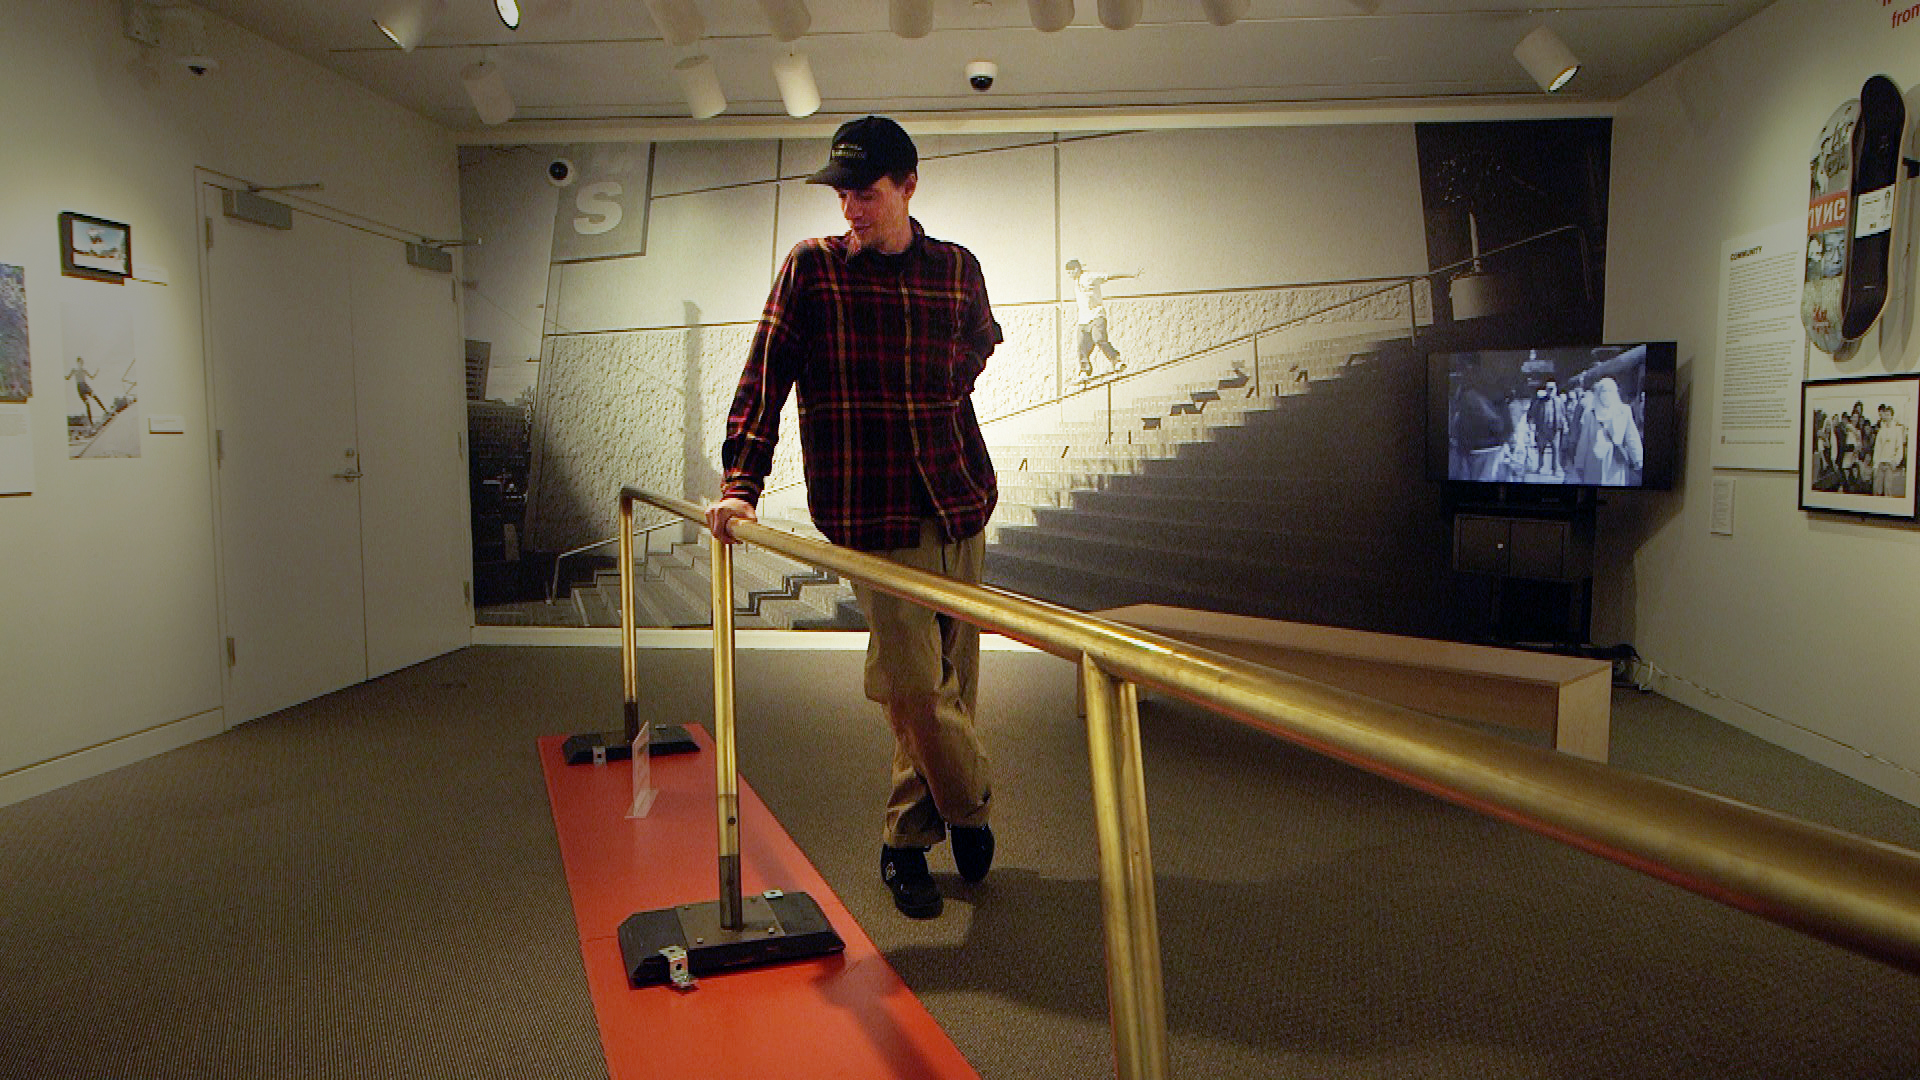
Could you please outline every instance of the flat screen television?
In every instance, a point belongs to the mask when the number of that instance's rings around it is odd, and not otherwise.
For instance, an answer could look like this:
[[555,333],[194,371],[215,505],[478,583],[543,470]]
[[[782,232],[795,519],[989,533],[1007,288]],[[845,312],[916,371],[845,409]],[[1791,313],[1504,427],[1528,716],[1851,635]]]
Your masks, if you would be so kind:
[[1676,343],[1651,342],[1434,353],[1429,356],[1427,474],[1431,480],[1470,484],[1503,484],[1566,488],[1671,489],[1676,451]]

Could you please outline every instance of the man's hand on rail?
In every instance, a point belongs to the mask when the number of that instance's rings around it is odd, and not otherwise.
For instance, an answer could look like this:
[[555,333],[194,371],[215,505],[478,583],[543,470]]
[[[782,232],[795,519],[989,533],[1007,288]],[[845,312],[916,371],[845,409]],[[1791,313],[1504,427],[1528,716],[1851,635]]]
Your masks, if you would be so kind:
[[740,498],[726,498],[710,505],[706,512],[707,526],[713,535],[729,543],[737,543],[730,530],[730,523],[737,518],[757,522],[755,507]]

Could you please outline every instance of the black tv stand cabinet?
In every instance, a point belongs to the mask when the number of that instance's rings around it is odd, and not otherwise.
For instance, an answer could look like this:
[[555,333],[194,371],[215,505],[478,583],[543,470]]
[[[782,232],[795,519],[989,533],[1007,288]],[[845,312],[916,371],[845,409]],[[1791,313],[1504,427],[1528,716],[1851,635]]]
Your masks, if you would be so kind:
[[1485,638],[1500,644],[1539,644],[1562,647],[1587,645],[1590,628],[1595,540],[1595,500],[1587,493],[1576,498],[1551,501],[1457,501],[1452,504],[1452,569],[1477,580],[1486,597]]

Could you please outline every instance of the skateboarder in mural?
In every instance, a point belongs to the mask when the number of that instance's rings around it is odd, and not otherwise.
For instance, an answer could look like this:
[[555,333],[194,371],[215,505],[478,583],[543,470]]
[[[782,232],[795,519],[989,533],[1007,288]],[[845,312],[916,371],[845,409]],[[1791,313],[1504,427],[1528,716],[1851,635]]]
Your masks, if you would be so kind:
[[1107,332],[1107,322],[1101,286],[1111,280],[1139,277],[1144,271],[1122,272],[1104,272],[1088,270],[1078,259],[1065,263],[1065,269],[1073,280],[1076,294],[1078,334],[1077,349],[1079,368],[1075,381],[1086,382],[1094,378],[1092,355],[1096,349],[1104,353],[1110,366],[1108,375],[1125,369],[1125,363],[1119,359],[1119,352],[1110,342]]
[[84,358],[76,357],[74,364],[65,377],[75,382],[75,389],[86,411],[88,425],[93,426],[93,405],[100,405],[102,422],[112,417],[112,410],[100,400],[90,386],[89,380],[98,377],[98,373],[87,371],[84,365]]

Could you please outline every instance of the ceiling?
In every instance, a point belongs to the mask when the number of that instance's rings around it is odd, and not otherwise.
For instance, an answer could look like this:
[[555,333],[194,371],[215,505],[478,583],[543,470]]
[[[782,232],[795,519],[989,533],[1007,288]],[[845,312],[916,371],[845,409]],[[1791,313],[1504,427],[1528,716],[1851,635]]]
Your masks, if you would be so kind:
[[[1033,29],[1025,0],[934,0],[934,30],[922,39],[904,40],[889,32],[887,0],[803,0],[812,18],[808,33],[790,46],[774,40],[757,0],[695,0],[707,33],[691,47],[664,42],[642,0],[520,0],[525,14],[518,32],[505,29],[488,0],[450,0],[419,46],[404,53],[379,33],[373,16],[403,0],[195,0],[199,5],[442,125],[496,142],[637,126],[693,135],[776,125],[800,135],[866,111],[982,127],[1044,116],[1056,128],[1081,116],[1090,123],[1160,113],[1220,115],[1418,104],[1507,105],[1547,100],[1511,53],[1523,35],[1547,23],[1582,60],[1581,74],[1556,98],[1592,105],[1616,100],[1764,7],[1771,0],[1571,0],[1547,7],[1497,0],[1253,0],[1247,17],[1226,28],[1207,23],[1199,0],[1145,0],[1139,25],[1118,32],[1099,25],[1095,0],[1078,0],[1073,24],[1053,34]],[[485,56],[498,64],[517,108],[513,121],[492,130],[482,126],[460,80],[463,69]],[[824,105],[805,123],[786,118],[772,72],[773,60],[790,47],[807,55]],[[712,58],[729,105],[721,118],[694,122],[672,72],[675,62],[700,53]],[[964,69],[974,59],[997,63],[997,82],[984,94],[970,89]]]

